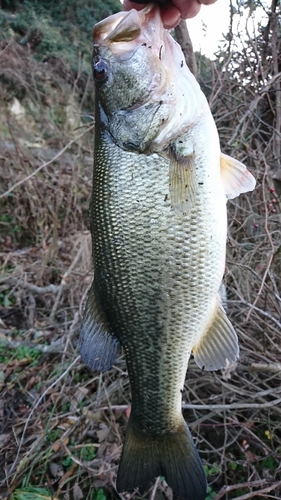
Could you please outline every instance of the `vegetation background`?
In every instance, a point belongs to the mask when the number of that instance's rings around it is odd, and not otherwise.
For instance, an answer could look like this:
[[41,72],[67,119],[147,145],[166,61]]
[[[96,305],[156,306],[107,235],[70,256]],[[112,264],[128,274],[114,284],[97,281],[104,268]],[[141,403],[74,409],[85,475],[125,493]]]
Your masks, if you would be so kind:
[[[117,497],[114,485],[130,401],[129,384],[124,359],[120,358],[112,370],[103,375],[89,371],[78,358],[77,341],[85,297],[93,276],[88,218],[93,151],[93,86],[91,76],[91,28],[97,21],[120,9],[119,0],[61,0],[1,0],[0,5],[0,395],[0,497],[15,500],[41,499],[104,500]],[[230,28],[214,63],[197,54],[198,79],[208,99],[219,130],[223,151],[246,163],[258,180],[255,192],[229,202],[229,228],[225,281],[228,313],[240,337],[241,355],[239,362],[217,373],[202,373],[192,362],[188,370],[183,398],[184,413],[201,455],[209,482],[208,500],[281,498],[281,277],[281,197],[281,44],[280,5],[278,1],[231,0]],[[171,499],[172,493],[161,477],[142,498]],[[247,28],[255,17],[257,5],[264,10],[264,19],[253,37]],[[243,33],[232,30],[236,20],[243,17],[247,22]],[[120,495],[125,500],[140,498],[140,493]]]

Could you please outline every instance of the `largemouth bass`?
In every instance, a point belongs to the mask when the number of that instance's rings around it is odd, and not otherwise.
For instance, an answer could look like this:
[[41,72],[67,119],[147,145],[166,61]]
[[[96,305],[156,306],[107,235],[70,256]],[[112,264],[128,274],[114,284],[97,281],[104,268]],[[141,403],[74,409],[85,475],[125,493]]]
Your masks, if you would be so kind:
[[241,163],[221,155],[218,134],[208,104],[198,84],[186,66],[180,47],[163,27],[158,7],[150,5],[141,11],[122,12],[105,19],[94,27],[93,73],[96,86],[96,108],[95,147],[91,217],[91,227],[93,244],[94,280],[85,309],[80,341],[81,355],[86,365],[104,372],[111,367],[123,346],[131,385],[132,406],[117,478],[117,491],[124,491],[145,485],[161,474],[181,500],[204,500],[206,495],[206,480],[200,459],[181,411],[181,398],[189,359],[192,352],[197,364],[206,370],[216,370],[237,359],[239,351],[236,333],[224,311],[218,293],[224,271],[227,223],[226,216],[226,197],[232,197],[254,188],[254,179]]

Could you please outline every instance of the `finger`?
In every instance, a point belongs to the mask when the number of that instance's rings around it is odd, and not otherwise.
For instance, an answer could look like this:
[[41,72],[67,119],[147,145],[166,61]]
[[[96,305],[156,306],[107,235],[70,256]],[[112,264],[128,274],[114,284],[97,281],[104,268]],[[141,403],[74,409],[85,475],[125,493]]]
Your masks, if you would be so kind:
[[173,0],[154,0],[153,2],[150,0],[133,0],[135,1],[130,1],[130,3],[144,4],[153,3],[161,5],[166,4],[171,4]]
[[166,29],[171,29],[178,25],[181,19],[181,14],[179,10],[179,9],[172,5],[172,6],[167,7],[163,7],[161,10],[161,16],[163,24]]
[[218,0],[199,0],[200,3],[205,5],[209,5],[214,3]]
[[144,2],[143,4],[136,3],[129,0],[124,0],[123,6],[124,10],[126,10],[135,9],[139,11],[145,7],[145,6]]
[[[200,10],[201,6],[201,2],[198,0],[188,0],[190,1],[184,0],[173,0],[174,5],[178,8],[181,14],[181,17],[184,19],[192,18],[196,16]],[[205,2],[211,2],[214,0],[201,0]]]
[[[161,16],[163,24],[166,29],[171,29],[179,24],[181,18],[181,14],[179,10],[170,2],[169,4],[161,6]],[[128,0],[124,0],[123,6],[125,10],[129,10],[133,8],[137,10],[141,10],[146,4],[141,4]],[[160,5],[163,1],[158,0],[158,2]],[[149,1],[151,0],[144,0]]]

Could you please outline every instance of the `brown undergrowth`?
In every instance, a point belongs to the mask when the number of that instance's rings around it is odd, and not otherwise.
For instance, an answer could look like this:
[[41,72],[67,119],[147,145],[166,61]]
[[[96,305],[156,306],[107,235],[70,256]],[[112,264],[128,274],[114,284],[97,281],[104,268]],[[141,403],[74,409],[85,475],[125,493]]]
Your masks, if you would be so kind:
[[[0,317],[0,496],[13,499],[42,498],[103,500],[116,497],[115,480],[130,404],[130,390],[124,358],[120,358],[110,371],[102,375],[88,370],[78,357],[77,340],[85,297],[93,276],[88,216],[91,185],[93,123],[90,110],[83,118],[85,101],[91,110],[87,76],[81,72],[73,75],[58,59],[49,64],[46,81],[46,65],[33,59],[28,47],[23,49],[12,39],[2,44],[0,57],[7,63],[0,65],[0,77],[6,81],[1,90],[0,161],[1,194],[0,241]],[[204,464],[209,483],[208,500],[281,498],[281,322],[280,289],[281,253],[280,230],[280,196],[269,171],[274,162],[274,134],[269,135],[275,124],[270,117],[264,118],[265,103],[273,99],[268,80],[252,96],[241,82],[231,80],[224,62],[222,67],[213,66],[213,77],[209,97],[221,136],[224,151],[247,163],[258,181],[256,191],[229,202],[229,231],[225,280],[227,296],[227,310],[240,338],[241,355],[239,362],[215,373],[202,373],[192,361],[188,370],[183,398],[184,415],[191,429]],[[162,478],[142,498],[171,498],[171,492]],[[135,492],[120,498],[139,498],[140,494]]]

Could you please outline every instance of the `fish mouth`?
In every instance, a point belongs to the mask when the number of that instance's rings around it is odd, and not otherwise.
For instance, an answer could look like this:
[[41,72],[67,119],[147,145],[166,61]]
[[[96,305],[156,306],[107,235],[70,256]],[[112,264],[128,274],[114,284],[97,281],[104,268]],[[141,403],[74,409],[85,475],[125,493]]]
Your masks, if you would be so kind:
[[105,19],[94,26],[92,34],[93,38],[94,46],[99,46],[110,47],[111,52],[115,55],[122,56],[122,59],[130,57],[140,44],[150,43],[151,47],[159,45],[159,40],[163,39],[163,33],[164,29],[161,19],[159,7],[150,3],[143,9],[139,11],[132,9],[128,12],[120,12]]

